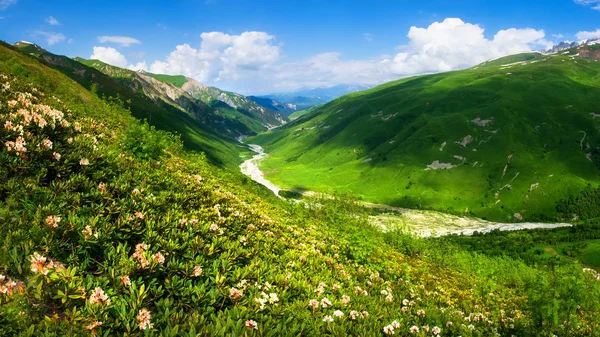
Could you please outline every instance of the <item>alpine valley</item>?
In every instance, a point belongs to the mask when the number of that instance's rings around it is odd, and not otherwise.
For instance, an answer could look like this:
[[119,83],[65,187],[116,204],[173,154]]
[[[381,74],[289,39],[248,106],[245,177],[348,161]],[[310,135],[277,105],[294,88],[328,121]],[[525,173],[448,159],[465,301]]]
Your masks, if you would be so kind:
[[[0,39],[0,63],[0,336],[488,336],[600,336],[600,30],[575,32],[573,26],[597,25],[597,1],[568,1],[565,5],[545,4],[549,13],[572,12],[562,23],[549,23],[528,5],[517,1],[502,7],[481,4],[468,9],[459,3],[399,4],[373,2],[332,7],[325,3],[209,1],[156,3],[152,2],[34,4],[16,0],[0,2]],[[393,52],[375,54],[398,28],[398,20],[417,23],[438,16],[426,8],[435,4],[437,13],[462,11],[477,15],[494,28],[500,17],[508,23],[524,19],[511,11],[527,7],[527,21],[547,28],[502,28],[490,36],[481,26],[450,17],[423,27],[411,26]],[[186,43],[194,29],[203,29],[199,44]],[[146,62],[174,43],[178,45],[162,59]],[[128,29],[140,36],[98,35]],[[243,28],[278,29],[278,36]],[[574,40],[561,42],[568,27]],[[147,16],[132,14],[143,7]],[[329,49],[345,50],[352,58]]]

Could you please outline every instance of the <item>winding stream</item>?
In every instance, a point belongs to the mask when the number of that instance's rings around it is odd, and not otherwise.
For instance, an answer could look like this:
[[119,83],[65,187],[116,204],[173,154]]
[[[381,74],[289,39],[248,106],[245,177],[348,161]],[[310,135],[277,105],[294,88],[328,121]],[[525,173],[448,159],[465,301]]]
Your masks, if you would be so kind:
[[[508,231],[524,229],[570,227],[574,225],[567,223],[534,223],[530,222],[512,223],[506,223],[492,222],[476,218],[458,216],[436,211],[408,209],[377,204],[362,202],[363,206],[381,210],[385,213],[369,217],[371,223],[385,231],[400,228],[407,229],[416,234],[424,237],[456,234],[471,235],[475,232],[485,233],[494,230]],[[268,155],[261,146],[254,144],[246,144],[257,154],[240,165],[240,171],[256,182],[265,186],[277,196],[283,199],[279,194],[280,188],[265,178],[263,173],[259,168],[260,162]],[[244,138],[240,137],[239,142]],[[308,192],[309,195],[314,193]]]

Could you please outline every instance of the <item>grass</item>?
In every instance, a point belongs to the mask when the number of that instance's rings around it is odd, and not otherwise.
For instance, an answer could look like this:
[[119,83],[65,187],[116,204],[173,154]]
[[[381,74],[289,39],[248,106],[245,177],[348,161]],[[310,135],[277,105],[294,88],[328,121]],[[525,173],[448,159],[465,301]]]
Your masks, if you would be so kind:
[[348,199],[307,200],[307,204],[285,203],[239,174],[214,165],[202,155],[185,149],[177,136],[138,120],[116,100],[106,99],[40,60],[1,45],[0,60],[0,192],[0,335],[7,336],[355,336],[381,336],[385,327],[395,330],[395,335],[408,335],[412,326],[440,330],[443,336],[541,335],[598,336],[600,285],[594,273],[582,271],[576,263],[551,266],[532,266],[508,257],[483,255],[458,246],[415,238],[400,232],[383,233],[367,223],[368,212]]
[[[600,120],[589,113],[597,111],[596,97],[600,94],[600,65],[594,59],[572,58],[568,55],[545,56],[525,54],[497,60],[466,70],[408,78],[342,97],[283,127],[249,138],[247,142],[262,145],[270,155],[262,164],[261,170],[274,172],[267,178],[286,189],[306,189],[329,193],[352,194],[366,201],[411,208],[430,209],[475,216],[497,221],[516,221],[515,214],[519,214],[526,220],[551,220],[557,217],[555,203],[562,196],[576,194],[589,184],[596,186],[600,183],[600,168],[585,157],[600,145]],[[445,170],[425,170],[435,160],[455,166]],[[473,140],[464,147],[458,144],[468,135]],[[483,127],[472,121],[492,121]],[[523,60],[529,60],[519,65],[502,66]]]

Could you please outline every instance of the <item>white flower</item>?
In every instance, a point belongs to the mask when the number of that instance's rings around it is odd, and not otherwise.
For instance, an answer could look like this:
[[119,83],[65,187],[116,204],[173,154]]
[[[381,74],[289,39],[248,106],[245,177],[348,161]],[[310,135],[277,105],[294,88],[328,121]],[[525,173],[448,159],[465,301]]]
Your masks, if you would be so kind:
[[383,327],[383,332],[387,335],[393,335],[395,334],[394,329],[391,325],[390,325]]
[[419,328],[417,326],[412,326],[409,330],[411,333],[415,334],[419,332]]
[[325,316],[323,319],[323,321],[328,323],[332,323],[334,320],[332,316],[328,315],[329,316]]
[[344,316],[344,313],[342,311],[338,310],[337,310],[335,311],[334,311],[333,315],[336,317],[340,318]]

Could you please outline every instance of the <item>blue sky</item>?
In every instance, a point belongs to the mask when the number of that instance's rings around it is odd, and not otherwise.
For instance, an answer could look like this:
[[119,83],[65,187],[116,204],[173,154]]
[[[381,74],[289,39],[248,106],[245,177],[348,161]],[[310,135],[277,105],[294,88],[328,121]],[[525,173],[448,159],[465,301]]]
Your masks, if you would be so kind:
[[410,75],[464,68],[489,58],[530,49],[539,49],[558,41],[600,36],[600,0],[524,1],[377,1],[269,1],[253,0],[151,1],[52,1],[0,0],[0,38],[10,43],[21,40],[32,41],[54,53],[89,58],[93,55],[115,65],[168,73],[181,73],[208,84],[248,94],[290,90],[302,87],[328,86],[343,83],[374,84]]

